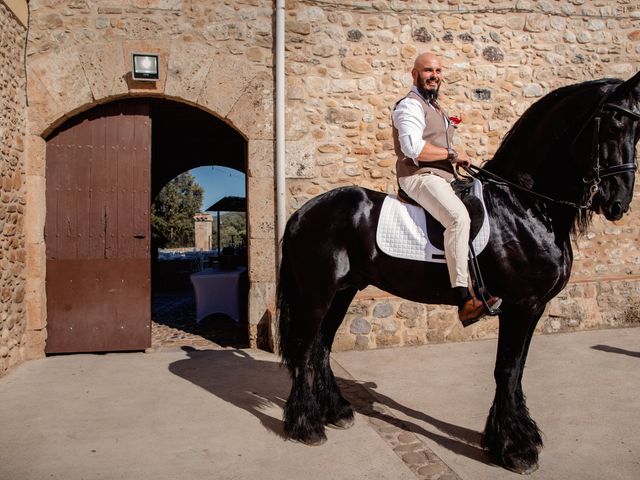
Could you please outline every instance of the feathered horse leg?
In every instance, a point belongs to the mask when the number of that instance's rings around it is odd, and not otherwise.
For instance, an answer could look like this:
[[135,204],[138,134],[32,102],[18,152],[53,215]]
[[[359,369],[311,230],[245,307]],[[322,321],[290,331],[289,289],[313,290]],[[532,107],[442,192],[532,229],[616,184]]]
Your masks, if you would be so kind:
[[319,338],[320,326],[331,305],[335,289],[329,281],[314,283],[313,276],[318,277],[318,270],[311,269],[306,265],[298,267],[299,263],[294,264],[291,260],[286,236],[282,249],[282,257],[278,289],[278,301],[279,341],[282,363],[288,368],[292,382],[291,391],[284,409],[284,431],[290,438],[310,445],[319,445],[325,442],[324,413],[319,403],[316,390],[319,379],[323,374],[318,369],[318,363],[314,356]]
[[321,331],[315,344],[312,356],[315,374],[314,392],[320,406],[325,425],[335,428],[344,429],[351,427],[354,421],[353,409],[350,404],[341,394],[330,365],[330,353],[335,334],[339,326],[342,322],[350,304],[357,291],[355,287],[338,292],[334,298],[330,309],[322,322]]
[[482,443],[497,463],[512,471],[526,474],[531,473],[538,468],[538,455],[543,443],[540,432],[534,420],[530,417],[521,383],[529,345],[536,324],[542,313],[543,309],[534,312],[524,309],[518,309],[508,305],[500,316],[500,325],[498,349],[494,374],[496,385],[495,397],[486,424]]

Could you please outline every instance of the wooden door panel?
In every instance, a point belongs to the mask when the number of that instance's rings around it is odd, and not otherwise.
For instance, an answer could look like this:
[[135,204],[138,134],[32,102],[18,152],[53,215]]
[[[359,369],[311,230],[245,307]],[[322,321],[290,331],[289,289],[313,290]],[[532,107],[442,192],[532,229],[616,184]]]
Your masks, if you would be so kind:
[[70,122],[47,141],[47,217],[45,231],[47,251],[47,353],[138,350],[150,347],[150,160],[151,128],[148,105],[142,101],[132,102],[118,102],[93,109]]

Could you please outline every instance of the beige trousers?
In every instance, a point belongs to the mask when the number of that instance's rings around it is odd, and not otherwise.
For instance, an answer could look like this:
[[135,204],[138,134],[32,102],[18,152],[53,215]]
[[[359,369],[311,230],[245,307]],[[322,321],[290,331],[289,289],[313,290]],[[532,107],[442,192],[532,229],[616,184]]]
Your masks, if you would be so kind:
[[462,202],[456,195],[448,182],[437,175],[427,173],[403,177],[399,179],[399,184],[406,193],[426,210],[445,227],[444,236],[444,247],[449,275],[452,287],[468,287],[468,271],[470,220],[467,209]]

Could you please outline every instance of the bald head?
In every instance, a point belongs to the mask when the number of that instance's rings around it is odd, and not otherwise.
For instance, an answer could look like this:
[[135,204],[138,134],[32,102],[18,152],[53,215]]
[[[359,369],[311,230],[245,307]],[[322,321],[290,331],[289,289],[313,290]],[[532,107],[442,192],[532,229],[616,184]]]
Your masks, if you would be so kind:
[[442,69],[440,63],[439,57],[429,51],[421,54],[416,58],[412,72],[413,83],[417,88],[423,97],[428,100],[437,99],[438,94],[442,79]]
[[432,65],[436,64],[440,67],[440,62],[439,57],[434,54],[430,52],[424,52],[416,57],[414,64],[414,70],[418,70],[422,69],[426,65]]

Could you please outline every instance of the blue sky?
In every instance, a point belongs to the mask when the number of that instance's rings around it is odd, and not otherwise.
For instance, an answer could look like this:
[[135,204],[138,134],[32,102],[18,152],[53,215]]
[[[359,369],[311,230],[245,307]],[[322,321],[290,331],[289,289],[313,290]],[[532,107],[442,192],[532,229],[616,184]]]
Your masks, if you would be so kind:
[[225,196],[233,196],[246,197],[246,191],[245,174],[236,170],[219,166],[207,166],[190,170],[198,182],[204,189],[203,203],[201,207],[202,211]]

